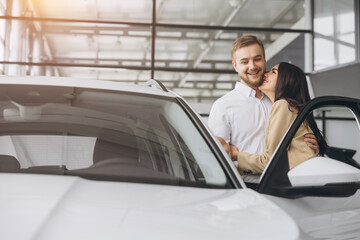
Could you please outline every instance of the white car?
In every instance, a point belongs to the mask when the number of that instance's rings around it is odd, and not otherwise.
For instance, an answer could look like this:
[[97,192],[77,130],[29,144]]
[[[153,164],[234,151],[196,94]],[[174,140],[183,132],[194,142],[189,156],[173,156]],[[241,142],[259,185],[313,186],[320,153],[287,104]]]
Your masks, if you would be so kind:
[[146,86],[127,85],[108,81],[91,81],[61,78],[37,77],[0,77],[0,239],[62,239],[207,239],[349,239],[360,238],[360,171],[354,158],[352,163],[320,157],[309,160],[289,172],[287,161],[286,148],[301,122],[313,108],[331,106],[349,108],[359,126],[360,100],[334,97],[316,99],[306,106],[287,133],[262,176],[245,176],[248,182],[244,182],[228,156],[206,126],[183,98],[168,90],[159,82],[151,79]]

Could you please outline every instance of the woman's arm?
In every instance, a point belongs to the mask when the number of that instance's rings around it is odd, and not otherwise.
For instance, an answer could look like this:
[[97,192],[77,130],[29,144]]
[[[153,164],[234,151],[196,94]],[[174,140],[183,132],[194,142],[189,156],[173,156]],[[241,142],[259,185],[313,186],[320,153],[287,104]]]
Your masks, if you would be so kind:
[[265,142],[265,152],[262,154],[252,154],[244,152],[238,152],[237,157],[238,162],[238,166],[240,173],[244,173],[248,172],[253,173],[261,173],[264,169],[281,140],[292,122],[297,114],[290,111],[288,103],[284,100],[277,100],[274,104],[271,110],[268,124],[266,129]]

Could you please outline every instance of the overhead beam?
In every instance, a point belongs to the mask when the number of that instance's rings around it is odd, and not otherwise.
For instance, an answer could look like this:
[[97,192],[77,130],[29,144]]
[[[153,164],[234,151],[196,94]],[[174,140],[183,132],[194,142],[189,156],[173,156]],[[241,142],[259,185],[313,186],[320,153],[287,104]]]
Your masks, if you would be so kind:
[[[240,27],[228,26],[214,25],[210,26],[206,25],[201,25],[179,24],[172,24],[156,23],[156,27],[187,29],[192,29],[215,30],[220,30],[232,32],[244,31],[247,32],[281,32],[285,33],[287,32],[292,33],[290,32],[297,33],[311,33],[311,30],[301,29],[295,29],[273,28],[247,27]],[[84,23],[105,24],[119,25],[132,26],[142,26],[151,27],[151,23],[128,22],[116,21],[89,20],[75,19],[48,18],[34,17],[28,17],[6,16],[0,16],[0,19],[14,20],[27,21],[54,22]]]
[[[95,64],[97,61],[100,62],[117,62],[120,66],[122,65],[127,65],[122,63],[129,63],[138,64],[135,66],[148,66],[151,61],[150,59],[142,58],[137,59],[115,58],[98,58],[97,60],[93,58],[66,57],[54,57],[52,62],[55,63],[69,63],[74,64],[84,62]],[[164,67],[171,67],[172,64],[181,64],[186,66],[190,68],[192,65],[194,61],[192,60],[186,60],[164,59],[160,59],[155,61],[155,62],[158,66],[160,65]],[[208,64],[209,64],[212,69],[217,69],[215,64],[220,64],[229,63],[229,61],[227,60],[205,60],[201,63]]]
[[[46,27],[43,27],[44,33],[49,34],[55,34],[78,35],[87,35],[110,36],[118,37],[120,36],[151,39],[151,32],[149,28],[138,28],[138,27],[130,29],[127,27],[114,27],[98,26],[94,27],[90,26],[75,26],[61,25],[51,26],[47,25]],[[157,29],[156,38],[159,39],[171,39],[194,40],[209,40],[209,37],[205,36],[193,36],[186,34],[194,31],[185,29],[180,29],[172,30],[174,29],[165,30]],[[220,38],[216,41],[233,41],[233,38]],[[148,31],[148,35],[143,34]],[[172,33],[179,33],[177,34],[170,34]],[[142,34],[137,34],[137,32],[140,33]]]
[[[18,65],[37,66],[41,66],[64,67],[75,67],[94,68],[117,69],[139,70],[144,71],[152,69],[146,66],[141,66],[121,65],[99,64],[82,64],[66,63],[44,62],[25,62],[5,61],[0,61],[0,64],[13,65]],[[173,72],[182,72],[205,73],[211,73],[232,74],[233,70],[224,69],[194,68],[185,68],[163,67],[156,67],[155,65],[154,70],[158,71]]]

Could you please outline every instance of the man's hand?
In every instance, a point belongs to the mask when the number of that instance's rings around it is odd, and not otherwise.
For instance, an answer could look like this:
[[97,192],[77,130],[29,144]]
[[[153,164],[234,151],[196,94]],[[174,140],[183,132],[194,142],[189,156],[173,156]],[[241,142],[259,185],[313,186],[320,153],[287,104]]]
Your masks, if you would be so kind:
[[227,153],[229,154],[230,152],[230,145],[227,143],[226,142],[223,138],[217,136],[218,139]]
[[309,133],[304,135],[304,141],[308,143],[307,144],[310,148],[314,150],[315,155],[318,155],[319,153],[319,146],[315,135],[311,133]]
[[232,161],[237,161],[238,155],[239,152],[237,147],[231,144],[230,145],[230,149],[231,157]]

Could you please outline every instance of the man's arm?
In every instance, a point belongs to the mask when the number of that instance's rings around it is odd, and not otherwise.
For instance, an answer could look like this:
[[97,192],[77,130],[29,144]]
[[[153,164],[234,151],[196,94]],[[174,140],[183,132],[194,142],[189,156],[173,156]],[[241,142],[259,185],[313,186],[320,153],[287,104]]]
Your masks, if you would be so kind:
[[224,109],[224,107],[219,101],[215,101],[210,111],[208,122],[208,125],[210,129],[214,134],[220,142],[225,150],[229,155],[230,151],[230,147],[228,143],[226,141],[230,142],[230,134],[231,128],[228,122],[227,117],[227,113]]

